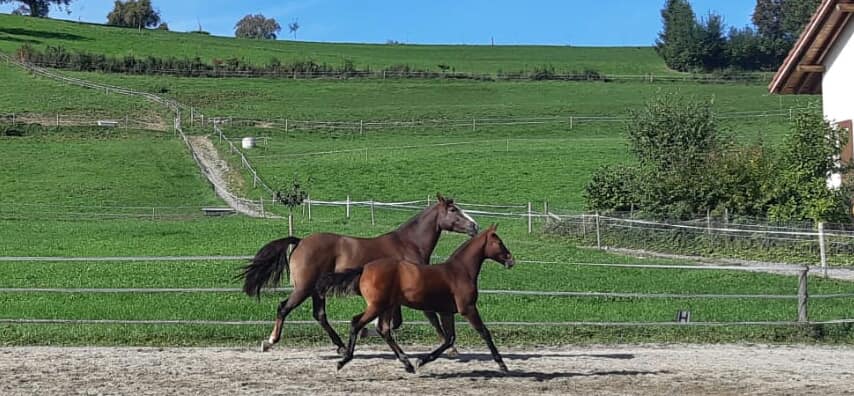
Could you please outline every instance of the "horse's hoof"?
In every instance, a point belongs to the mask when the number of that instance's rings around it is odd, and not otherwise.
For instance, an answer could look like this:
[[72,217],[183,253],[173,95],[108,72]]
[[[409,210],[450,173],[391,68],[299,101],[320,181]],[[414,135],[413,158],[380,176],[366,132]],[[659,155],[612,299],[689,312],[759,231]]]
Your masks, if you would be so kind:
[[424,364],[422,359],[420,358],[418,358],[415,363],[414,367],[416,370],[418,369]]
[[267,352],[272,348],[273,344],[266,340],[263,340],[261,344],[261,352]]
[[344,366],[348,362],[344,361],[339,361],[337,364],[337,370],[340,371]]
[[407,365],[406,367],[405,365],[405,369],[408,373],[413,374],[416,372],[416,368],[411,365]]
[[459,353],[457,349],[452,347],[445,352],[446,356],[450,358],[455,358],[459,356]]
[[500,362],[499,367],[501,372],[505,373],[509,372],[509,371],[505,364],[501,363]]
[[346,356],[347,348],[345,347],[338,347],[337,350],[337,354],[340,356]]

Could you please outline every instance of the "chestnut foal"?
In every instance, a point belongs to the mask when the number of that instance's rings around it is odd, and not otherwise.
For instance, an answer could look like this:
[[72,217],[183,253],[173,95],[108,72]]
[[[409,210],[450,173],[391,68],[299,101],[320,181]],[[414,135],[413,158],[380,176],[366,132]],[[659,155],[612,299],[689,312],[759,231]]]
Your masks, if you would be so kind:
[[[363,267],[342,272],[323,274],[317,285],[317,291],[321,296],[331,292],[338,294],[358,293],[362,295],[367,304],[366,310],[352,318],[348,348],[338,366],[339,371],[346,363],[352,360],[358,333],[367,324],[379,316],[378,331],[410,373],[414,373],[416,368],[436,359],[455,343],[454,313],[460,313],[483,338],[500,369],[506,372],[507,368],[495,346],[491,337],[480,316],[476,305],[478,296],[477,281],[483,262],[488,258],[500,263],[509,268],[514,265],[514,258],[495,231],[498,226],[494,225],[464,243],[443,263],[430,266],[424,266],[404,260],[386,258],[373,261]],[[391,334],[391,322],[394,308],[401,305],[424,311],[431,311],[439,314],[446,337],[442,345],[430,353],[418,359],[414,368]]]

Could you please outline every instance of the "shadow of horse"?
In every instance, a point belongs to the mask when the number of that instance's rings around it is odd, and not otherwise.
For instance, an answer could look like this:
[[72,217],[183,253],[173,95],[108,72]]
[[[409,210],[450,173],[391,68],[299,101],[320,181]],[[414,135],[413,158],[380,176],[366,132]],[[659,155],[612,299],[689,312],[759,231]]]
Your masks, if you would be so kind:
[[54,32],[37,30],[22,28],[0,28],[0,33],[5,33],[10,35],[34,37],[34,38],[51,39],[83,41],[81,40],[91,41],[91,39],[89,38],[74,34],[61,32]]
[[583,377],[612,376],[628,376],[649,375],[670,374],[670,371],[637,371],[633,370],[611,371],[599,371],[587,373],[559,372],[548,373],[519,371],[511,370],[505,373],[493,370],[474,370],[476,371],[445,373],[425,374],[419,375],[424,378],[447,379],[480,379],[503,378],[510,378],[529,379],[541,382],[549,381],[557,379]]
[[[501,355],[507,359],[525,361],[533,359],[548,358],[587,358],[627,360],[636,358],[634,354],[568,354],[546,353],[506,353]],[[491,354],[485,353],[465,353],[455,357],[444,357],[443,359],[464,363],[475,361],[493,361]],[[361,359],[374,359],[397,360],[393,353],[367,353],[356,355]],[[322,359],[329,360],[340,358],[334,354],[328,356],[323,356]],[[416,358],[422,354],[410,353],[408,358]]]

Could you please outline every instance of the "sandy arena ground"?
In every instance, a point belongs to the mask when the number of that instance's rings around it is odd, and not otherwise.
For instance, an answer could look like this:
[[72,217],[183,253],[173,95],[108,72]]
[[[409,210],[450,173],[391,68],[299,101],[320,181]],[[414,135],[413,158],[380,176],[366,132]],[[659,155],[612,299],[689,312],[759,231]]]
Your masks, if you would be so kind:
[[[355,359],[339,373],[335,369],[336,355],[327,348],[290,348],[283,346],[266,353],[241,348],[83,348],[27,347],[0,348],[0,394],[259,394],[492,394],[519,395],[542,394],[638,394],[717,395],[776,394],[854,395],[854,348],[829,346],[683,345],[625,345],[519,349],[503,348],[503,355],[511,373],[501,374],[485,348],[460,347],[461,357],[454,359],[440,359],[422,368],[414,375],[406,373],[390,351],[374,346],[358,349]],[[412,357],[428,348],[410,346],[404,348]]]

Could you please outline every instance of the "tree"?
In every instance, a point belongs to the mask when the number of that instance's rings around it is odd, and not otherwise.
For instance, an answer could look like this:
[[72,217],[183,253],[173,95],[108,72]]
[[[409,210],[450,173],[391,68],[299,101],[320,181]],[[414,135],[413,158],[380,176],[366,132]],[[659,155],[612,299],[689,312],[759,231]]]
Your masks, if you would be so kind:
[[781,24],[783,32],[790,38],[792,42],[796,41],[799,36],[819,6],[822,0],[787,0],[782,2],[782,17]]
[[752,19],[758,33],[761,38],[761,49],[765,55],[774,59],[773,67],[777,67],[781,63],[820,4],[821,0],[757,0]]
[[0,4],[11,3],[22,3],[22,5],[13,12],[13,14],[20,15],[28,15],[34,17],[46,17],[49,13],[51,5],[64,6],[70,14],[68,7],[73,0],[0,0]]
[[153,9],[150,0],[130,0],[124,1],[116,0],[114,4],[114,9],[107,16],[107,24],[115,26],[139,28],[138,29],[153,27],[157,26],[160,22],[160,16],[159,12]]
[[235,26],[235,36],[239,38],[264,39],[276,39],[279,31],[280,33],[281,28],[277,21],[272,18],[266,18],[261,14],[251,15],[251,14],[243,17]]
[[293,34],[294,40],[296,40],[296,33],[300,26],[297,20],[294,21],[288,24],[289,32]]
[[714,13],[710,13],[699,26],[699,37],[698,56],[704,70],[714,70],[724,68],[729,64],[726,54],[727,41],[723,34],[724,26],[722,17]]
[[[304,202],[308,197],[308,193],[303,188],[296,175],[290,185],[283,190],[276,191],[274,197],[275,199],[288,208],[288,227],[289,235],[294,235],[293,222],[293,210]],[[307,182],[311,183],[311,177]]]
[[701,64],[698,53],[699,41],[699,28],[693,11],[687,0],[667,0],[665,6],[661,11],[663,29],[656,42],[656,50],[664,59],[668,67],[681,71],[687,71]]

